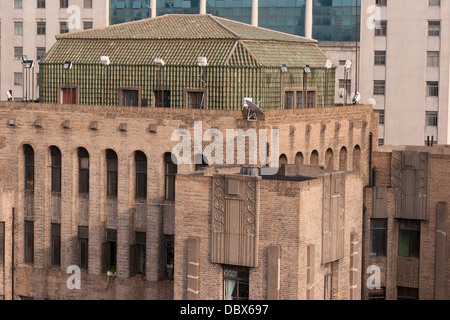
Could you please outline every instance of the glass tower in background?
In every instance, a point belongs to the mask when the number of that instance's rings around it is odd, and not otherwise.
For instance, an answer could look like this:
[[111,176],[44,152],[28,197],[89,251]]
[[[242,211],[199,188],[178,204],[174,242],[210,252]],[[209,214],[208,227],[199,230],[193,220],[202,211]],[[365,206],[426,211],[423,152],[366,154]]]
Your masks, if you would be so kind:
[[[361,0],[313,0],[313,38],[319,41],[355,41],[357,34],[356,30],[357,12],[360,16],[360,6]],[[305,17],[305,0],[259,0],[258,25],[261,27],[292,34],[303,36],[305,35],[304,21]],[[252,0],[207,0],[206,12],[215,16],[250,24],[251,18]],[[135,1],[131,0],[110,0],[110,24],[115,24],[143,19],[150,17],[150,0]],[[157,15],[174,14],[199,14],[199,0],[157,0]]]

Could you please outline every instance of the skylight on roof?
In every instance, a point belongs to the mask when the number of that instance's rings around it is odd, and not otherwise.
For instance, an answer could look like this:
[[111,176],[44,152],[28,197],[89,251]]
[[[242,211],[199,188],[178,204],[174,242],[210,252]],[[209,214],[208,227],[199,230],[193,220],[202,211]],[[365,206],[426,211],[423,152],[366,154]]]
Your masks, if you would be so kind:
[[142,2],[140,1],[134,1],[132,7],[134,9],[138,9],[142,8]]
[[120,1],[116,3],[116,8],[119,9],[124,9],[125,7],[125,3],[124,1]]

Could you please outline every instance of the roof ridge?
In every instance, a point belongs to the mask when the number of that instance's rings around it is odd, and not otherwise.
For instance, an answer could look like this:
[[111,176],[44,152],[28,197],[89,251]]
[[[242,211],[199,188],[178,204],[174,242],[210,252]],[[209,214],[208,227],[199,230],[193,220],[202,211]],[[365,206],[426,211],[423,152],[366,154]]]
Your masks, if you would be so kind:
[[[130,21],[117,24],[109,24],[106,26],[98,28],[93,29],[81,30],[74,32],[72,32],[56,35],[55,39],[70,39],[72,35],[73,36],[77,35],[81,33],[87,33],[91,32],[96,31],[96,32],[105,30],[115,28],[126,26],[128,25],[141,23],[141,24],[146,21],[149,20],[159,19],[166,16],[167,14],[166,15],[162,15],[160,16],[143,19],[134,21]],[[100,38],[95,38],[98,39]]]
[[[318,41],[314,39],[312,39],[302,36],[292,34],[275,30],[249,24],[238,21],[216,16],[214,16],[215,20],[221,25],[223,25],[219,20],[225,20],[228,22],[239,24],[247,27],[251,27],[274,33],[278,33],[283,35],[285,36],[287,35],[294,38],[299,38],[299,39],[308,41],[312,43],[318,43]],[[230,28],[223,26],[229,30],[231,29],[228,29]],[[246,40],[248,39],[242,38]]]
[[229,28],[224,25],[216,19],[216,17],[211,14],[206,14],[221,27],[225,30],[230,33],[238,39],[241,39],[241,36]]
[[262,65],[262,64],[248,47],[244,42],[245,41],[240,40],[239,42],[241,43],[244,48],[250,55],[255,61],[257,64]]

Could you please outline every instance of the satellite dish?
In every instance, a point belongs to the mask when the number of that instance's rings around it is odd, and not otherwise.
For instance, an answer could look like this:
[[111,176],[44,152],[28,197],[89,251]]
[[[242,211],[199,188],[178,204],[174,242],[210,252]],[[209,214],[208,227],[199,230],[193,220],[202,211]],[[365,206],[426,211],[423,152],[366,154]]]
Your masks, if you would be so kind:
[[8,101],[11,101],[12,100],[12,96],[9,90],[8,89],[6,93],[7,95]]
[[326,65],[325,63],[325,68],[330,69],[331,68],[333,63],[332,64],[332,60],[327,60]]
[[355,91],[354,93],[353,91],[351,98],[353,103],[355,104],[359,103],[361,98],[361,94],[359,92]]
[[344,99],[346,91],[345,88],[340,88],[338,92],[338,94],[339,98]]
[[346,60],[344,68],[346,69],[344,70],[346,70],[350,69],[352,65],[352,61],[350,60]]
[[255,104],[251,101],[249,100],[245,100],[248,107],[248,113],[247,120],[252,121],[256,121],[257,119],[257,114],[263,115],[264,114],[262,110]]
[[374,109],[377,103],[375,99],[373,98],[369,98],[366,103],[366,105],[372,105],[373,107]]

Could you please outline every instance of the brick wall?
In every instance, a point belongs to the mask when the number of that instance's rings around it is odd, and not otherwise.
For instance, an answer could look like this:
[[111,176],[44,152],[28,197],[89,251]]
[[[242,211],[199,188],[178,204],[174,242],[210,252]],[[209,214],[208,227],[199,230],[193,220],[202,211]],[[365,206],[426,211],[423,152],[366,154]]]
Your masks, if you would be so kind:
[[[450,192],[448,184],[450,177],[450,155],[448,149],[441,146],[436,146],[432,148],[408,146],[409,147],[395,147],[396,150],[410,150],[430,153],[429,163],[428,197],[428,220],[421,221],[420,238],[420,249],[419,270],[417,275],[411,274],[410,279],[418,278],[418,285],[409,285],[419,290],[419,299],[429,300],[435,299],[436,261],[436,247],[437,227],[436,223],[437,205],[440,201],[448,203]],[[394,218],[395,208],[394,191],[391,185],[391,168],[392,146],[374,153],[374,166],[376,170],[375,186],[387,186],[387,247],[386,257],[370,257],[370,219],[373,214],[373,187],[365,188],[364,201],[366,210],[364,225],[365,230],[364,245],[365,256],[363,268],[364,280],[363,278],[364,299],[368,298],[371,291],[367,289],[366,282],[369,275],[365,272],[370,265],[380,266],[381,272],[381,287],[386,287],[386,299],[397,299],[397,286],[403,286],[397,277],[398,267],[398,240],[399,220]],[[448,289],[450,284],[446,276],[444,275],[446,289],[445,294],[446,299],[450,298]],[[446,219],[447,229],[442,231],[447,233],[450,220],[447,209]],[[449,252],[449,243],[446,239],[446,259],[448,262]],[[449,273],[448,263],[446,263],[445,272]]]
[[[300,182],[260,180],[259,225],[258,266],[249,270],[250,299],[263,300],[268,298],[268,274],[269,264],[268,251],[270,246],[280,246],[280,285],[279,298],[283,300],[305,300],[307,296],[307,246],[315,245],[314,282],[314,294],[313,299],[320,300],[324,299],[324,278],[329,266],[321,264],[322,241],[322,221],[323,187],[322,178]],[[187,242],[190,237],[199,239],[199,274],[198,299],[223,299],[223,267],[219,264],[211,263],[210,257],[212,208],[212,178],[208,176],[196,176],[185,174],[177,176],[177,195],[182,204],[176,206],[175,232],[176,236],[175,259],[175,276],[174,299],[186,299],[188,278],[188,255]],[[333,299],[342,300],[350,300],[350,258],[352,253],[350,249],[350,234],[355,231],[361,238],[362,230],[362,180],[359,174],[348,174],[346,178],[345,218],[344,257],[331,263],[333,276]],[[361,275],[359,267],[356,274],[358,294],[352,299],[360,299],[360,283]],[[361,257],[356,255],[356,265],[361,265]],[[361,252],[361,241],[356,244],[357,252]]]
[[[339,156],[340,148],[345,147],[348,151],[348,167],[351,171],[353,149],[357,144],[361,149],[361,167],[364,180],[368,175],[367,167],[369,131],[376,135],[377,122],[373,122],[372,109],[367,106],[354,106],[318,109],[275,111],[266,112],[264,121],[248,122],[242,112],[205,110],[173,110],[142,108],[11,103],[0,103],[0,161],[4,169],[0,175],[0,186],[3,190],[2,197],[2,221],[6,221],[6,285],[0,284],[0,292],[4,291],[6,298],[10,298],[11,242],[11,210],[15,207],[15,257],[16,275],[15,296],[33,294],[35,298],[64,298],[68,293],[57,291],[53,297],[47,288],[29,280],[33,272],[24,271],[31,268],[41,274],[40,279],[52,286],[65,288],[67,266],[78,263],[78,226],[87,224],[79,218],[78,173],[77,148],[82,147],[89,151],[90,161],[89,218],[89,267],[86,274],[95,286],[102,287],[105,281],[101,269],[101,245],[106,239],[107,205],[105,151],[110,148],[118,154],[119,178],[117,204],[118,256],[117,281],[125,283],[116,293],[116,297],[128,298],[133,296],[125,284],[129,280],[129,248],[134,242],[134,231],[143,229],[134,227],[134,152],[138,150],[146,153],[148,164],[147,197],[146,201],[147,263],[144,285],[146,294],[144,298],[152,299],[171,295],[170,284],[164,283],[164,233],[173,230],[177,218],[165,220],[164,208],[175,204],[164,201],[164,177],[163,154],[170,151],[179,141],[169,141],[174,129],[186,128],[193,137],[194,121],[202,121],[203,131],[215,126],[223,133],[226,129],[275,128],[280,129],[280,153],[285,153],[289,163],[293,163],[296,153],[302,152],[307,165],[312,151],[318,150],[320,164],[324,165],[326,149],[331,148],[335,157]],[[50,266],[51,185],[50,154],[48,149],[52,146],[59,147],[62,156],[61,227],[61,264],[59,268]],[[24,143],[33,147],[35,154],[34,222],[35,226],[34,264],[24,264],[24,189],[23,148]],[[178,173],[186,173],[194,169],[194,165],[183,165],[178,168]],[[80,296],[91,297],[86,285]],[[93,121],[98,121],[98,130],[89,129]],[[15,119],[16,126],[8,126],[8,119]],[[36,119],[42,119],[42,127],[35,127]],[[120,131],[121,123],[127,123],[127,131]],[[206,291],[207,297],[216,298],[216,293]],[[101,297],[96,293],[92,293],[92,297]],[[179,238],[175,230],[175,242]],[[309,135],[305,134],[309,125]]]

